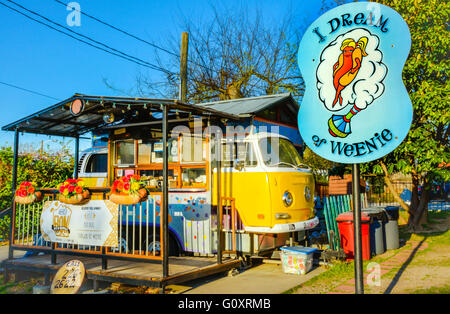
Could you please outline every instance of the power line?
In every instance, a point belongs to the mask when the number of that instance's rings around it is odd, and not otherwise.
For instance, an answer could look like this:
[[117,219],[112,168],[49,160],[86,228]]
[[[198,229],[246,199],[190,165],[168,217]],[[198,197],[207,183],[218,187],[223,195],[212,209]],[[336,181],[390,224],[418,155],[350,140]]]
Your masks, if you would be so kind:
[[[180,58],[180,55],[170,51],[155,44],[147,41],[122,29],[110,24],[83,11],[76,9],[78,8],[72,8],[76,11],[87,17],[92,19],[102,24],[122,33],[135,39],[167,53],[177,57]],[[196,65],[204,68],[212,72],[214,72],[213,70],[204,65],[195,62],[190,60],[187,61]],[[58,3],[66,7],[67,7],[67,4],[59,0],[54,0]]]
[[[113,50],[113,51],[108,50],[76,37],[72,35],[54,27],[42,21],[36,19],[16,9],[9,6],[4,3],[0,2],[0,4],[30,19],[54,30],[72,38],[93,47],[113,55],[120,57],[124,59],[135,63],[142,66],[146,67],[163,72],[171,76],[173,73],[167,70],[152,64],[145,61],[122,52],[107,45],[99,42],[91,38],[78,33],[68,29],[71,32],[90,40],[107,48]],[[18,6],[29,12],[34,14],[52,23],[66,29],[65,27],[45,17],[14,2],[10,0],[5,0],[12,3]]]
[[15,2],[10,0],[5,0],[9,2],[10,2],[23,9],[51,23],[67,30],[70,32],[87,39],[95,43],[105,47],[123,55],[129,58],[133,58],[142,63],[148,64],[149,66],[153,67],[157,70],[160,69],[160,70],[165,72],[165,70],[143,60],[129,55],[111,47],[103,43],[93,39],[89,37],[74,31],[69,28],[54,21],[32,10],[28,9],[21,5]]
[[60,99],[44,94],[37,92],[21,87],[15,85],[0,81],[0,85],[1,84],[14,88],[31,93],[45,97],[50,98],[55,100],[60,101]]
[[[98,22],[107,26],[124,34],[133,38],[149,45],[153,47],[161,50],[165,52],[174,56],[180,57],[179,55],[168,50],[164,48],[158,46],[139,37],[119,28],[110,24],[83,11],[77,10],[79,9],[74,8],[76,11]],[[68,5],[61,1],[57,0],[54,0],[58,3],[66,7]]]

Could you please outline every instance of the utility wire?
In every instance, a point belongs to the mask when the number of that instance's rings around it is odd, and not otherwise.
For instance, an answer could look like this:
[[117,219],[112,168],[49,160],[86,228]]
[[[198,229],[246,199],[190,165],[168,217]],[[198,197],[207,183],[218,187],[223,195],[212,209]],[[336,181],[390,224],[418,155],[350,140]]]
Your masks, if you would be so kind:
[[14,4],[19,7],[45,20],[51,23],[67,30],[70,32],[87,39],[108,49],[110,49],[125,56],[129,58],[133,58],[142,63],[148,64],[150,66],[155,67],[155,69],[160,69],[160,70],[165,72],[165,70],[143,60],[129,55],[111,47],[103,43],[93,39],[89,37],[74,31],[73,30],[50,19],[32,10],[28,9],[21,5],[15,2],[10,0],[5,0],[7,1]]
[[[72,8],[76,11],[102,24],[122,33],[135,39],[151,46],[155,48],[177,57],[180,58],[180,55],[170,51],[155,44],[147,41],[141,38],[126,31],[108,23],[85,12],[77,9],[78,8]],[[212,72],[215,72],[206,66],[195,62],[190,60],[187,61],[190,62],[206,69]],[[53,0],[60,4],[66,7],[67,7],[67,4],[59,0]]]
[[37,92],[21,87],[15,85],[0,81],[0,85],[1,84],[14,88],[31,93],[45,97],[50,98],[54,100],[60,101],[60,99],[47,95]]
[[[169,71],[159,67],[135,57],[129,55],[99,42],[81,34],[75,32],[69,29],[71,32],[104,46],[114,51],[108,50],[76,37],[70,34],[56,28],[46,23],[36,19],[16,9],[9,6],[2,2],[0,4],[32,20],[63,34],[88,45],[113,55],[120,57],[124,59],[135,63],[139,65],[163,72],[171,76],[173,73]],[[12,3],[34,14],[51,22],[56,25],[65,28],[59,24],[50,20],[35,12],[27,9],[20,5],[10,0],[5,0]],[[119,52],[117,53],[113,51]]]
[[[145,43],[153,47],[161,50],[165,52],[174,56],[180,57],[179,55],[168,50],[158,46],[139,37],[119,28],[108,23],[100,19],[86,13],[75,8],[74,8],[76,11],[96,21],[109,27],[122,33],[135,39]],[[61,1],[57,0],[54,0],[58,3],[66,7],[68,5]]]

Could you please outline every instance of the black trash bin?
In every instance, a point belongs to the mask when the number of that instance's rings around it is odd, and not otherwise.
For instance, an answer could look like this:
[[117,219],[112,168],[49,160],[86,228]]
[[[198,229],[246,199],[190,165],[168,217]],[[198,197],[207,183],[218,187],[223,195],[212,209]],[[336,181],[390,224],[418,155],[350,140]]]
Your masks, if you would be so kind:
[[388,206],[384,208],[388,220],[385,224],[386,250],[397,249],[399,248],[399,232],[398,228],[399,210],[399,206]]
[[370,246],[371,255],[378,255],[383,253],[386,251],[385,236],[385,224],[388,219],[384,207],[371,207],[369,208],[363,208],[362,212],[366,213],[371,219],[369,228]]

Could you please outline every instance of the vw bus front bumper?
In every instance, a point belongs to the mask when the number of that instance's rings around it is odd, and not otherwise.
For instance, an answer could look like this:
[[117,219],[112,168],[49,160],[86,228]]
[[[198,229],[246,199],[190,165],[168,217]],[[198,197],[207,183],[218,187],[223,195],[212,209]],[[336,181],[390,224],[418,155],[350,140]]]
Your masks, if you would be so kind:
[[267,233],[271,234],[276,233],[284,233],[302,231],[311,229],[315,227],[319,224],[319,220],[317,216],[312,219],[304,221],[293,223],[277,224],[270,228],[268,227],[244,227],[246,232],[257,233]]

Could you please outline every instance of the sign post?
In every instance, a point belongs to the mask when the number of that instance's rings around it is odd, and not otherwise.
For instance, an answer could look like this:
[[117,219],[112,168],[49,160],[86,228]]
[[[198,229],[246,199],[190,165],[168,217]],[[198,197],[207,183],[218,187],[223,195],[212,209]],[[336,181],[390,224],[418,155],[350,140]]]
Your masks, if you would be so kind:
[[410,34],[407,24],[397,12],[386,6],[371,2],[359,2],[341,5],[325,13],[310,25],[304,34],[299,46],[298,63],[305,82],[306,90],[299,109],[298,124],[301,136],[310,149],[323,158],[339,163],[352,164],[353,193],[355,277],[356,293],[363,294],[361,228],[360,173],[359,164],[376,160],[393,151],[403,140],[409,131],[413,114],[412,104],[402,80],[402,69],[410,50],[411,42]]
[[352,164],[352,187],[353,209],[354,231],[355,258],[355,290],[356,294],[364,294],[363,277],[362,245],[361,226],[361,213],[360,190],[360,169],[359,164]]

